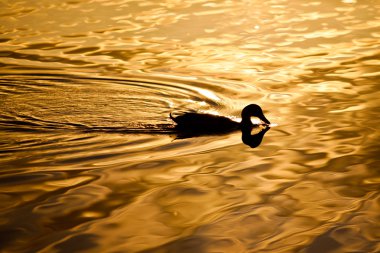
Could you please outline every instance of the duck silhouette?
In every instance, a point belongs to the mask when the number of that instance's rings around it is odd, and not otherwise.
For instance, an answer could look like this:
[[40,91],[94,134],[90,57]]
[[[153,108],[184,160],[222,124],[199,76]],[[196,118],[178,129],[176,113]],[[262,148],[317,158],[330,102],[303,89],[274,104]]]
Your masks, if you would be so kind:
[[[250,104],[243,109],[241,115],[242,121],[238,122],[226,117],[214,115],[189,112],[176,117],[173,117],[170,113],[170,117],[176,124],[175,129],[177,133],[177,138],[187,138],[205,135],[211,135],[224,134],[235,131],[241,130],[245,140],[252,139],[247,137],[251,135],[251,130],[256,127],[262,125],[267,129],[262,135],[262,137],[269,128],[270,121],[264,116],[261,106],[254,104]],[[253,124],[250,117],[256,117],[261,120],[261,124]]]

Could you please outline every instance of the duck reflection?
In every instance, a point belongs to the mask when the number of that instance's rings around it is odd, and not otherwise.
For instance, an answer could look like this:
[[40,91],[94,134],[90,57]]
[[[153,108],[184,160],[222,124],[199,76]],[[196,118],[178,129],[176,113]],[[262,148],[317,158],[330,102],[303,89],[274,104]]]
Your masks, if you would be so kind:
[[269,125],[264,125],[264,127],[261,127],[261,125],[259,126],[254,126],[249,129],[241,129],[242,135],[242,139],[243,143],[251,147],[251,148],[255,148],[259,146],[261,143],[266,132],[270,129]]
[[[265,134],[270,128],[270,122],[264,115],[261,107],[255,104],[250,104],[243,109],[241,115],[242,118],[241,122],[237,122],[226,117],[208,114],[194,113],[185,113],[174,118],[170,113],[170,117],[176,124],[175,129],[178,139],[188,138],[206,135],[219,135],[228,133],[239,130],[242,132],[242,142],[252,148],[259,146]],[[257,117],[260,121],[260,123],[255,124],[251,122],[251,117]]]

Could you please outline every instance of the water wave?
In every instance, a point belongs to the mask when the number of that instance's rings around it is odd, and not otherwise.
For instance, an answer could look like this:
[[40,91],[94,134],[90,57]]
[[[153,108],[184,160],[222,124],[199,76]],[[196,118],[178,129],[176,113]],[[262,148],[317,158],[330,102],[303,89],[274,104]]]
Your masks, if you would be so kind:
[[17,75],[2,75],[0,91],[1,100],[0,125],[1,129],[29,131],[74,129],[86,131],[98,131],[134,133],[173,133],[173,123],[169,117],[170,112],[180,113],[186,111],[224,110],[226,105],[222,98],[206,87],[210,84],[185,79],[179,80],[161,77],[155,79],[144,77],[111,78],[97,77],[84,77],[71,75],[53,74],[22,74]]

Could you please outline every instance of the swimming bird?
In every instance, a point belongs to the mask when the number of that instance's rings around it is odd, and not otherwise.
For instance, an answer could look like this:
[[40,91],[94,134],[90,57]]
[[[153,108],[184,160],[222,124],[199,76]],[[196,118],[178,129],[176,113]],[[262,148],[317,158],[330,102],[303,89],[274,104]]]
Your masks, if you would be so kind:
[[269,127],[270,122],[264,115],[261,107],[255,104],[250,104],[243,109],[241,115],[242,121],[238,122],[226,117],[208,114],[194,113],[185,113],[182,115],[175,117],[173,117],[170,113],[170,117],[176,124],[175,128],[181,136],[189,137],[202,135],[209,134],[221,134],[238,130],[245,131],[249,129],[260,124],[253,124],[250,117],[257,117],[262,121],[261,124]]

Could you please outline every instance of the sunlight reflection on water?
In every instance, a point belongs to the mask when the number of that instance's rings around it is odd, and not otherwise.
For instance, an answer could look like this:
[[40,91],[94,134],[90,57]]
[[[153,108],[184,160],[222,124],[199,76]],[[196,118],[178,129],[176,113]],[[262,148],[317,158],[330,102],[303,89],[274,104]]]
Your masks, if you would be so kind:
[[[255,252],[379,252],[379,142],[378,125],[380,57],[380,5],[376,0],[354,1],[201,1],[138,1],[128,0],[106,1],[3,1],[0,13],[0,203],[0,251],[9,252]],[[272,124],[259,147],[253,149],[243,144],[241,132],[184,139],[177,139],[168,113],[178,114],[188,111],[205,112],[239,119],[242,108],[251,103],[259,104]]]

